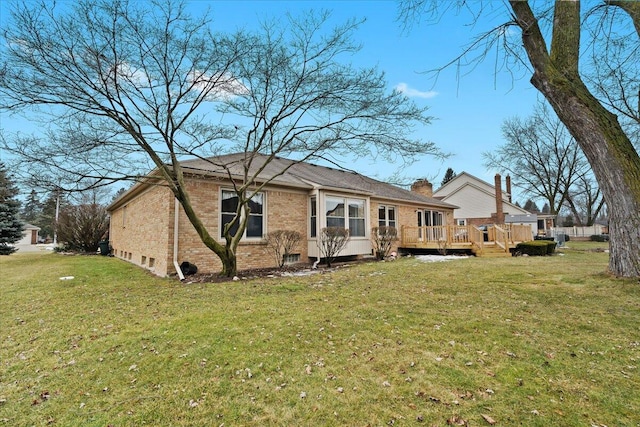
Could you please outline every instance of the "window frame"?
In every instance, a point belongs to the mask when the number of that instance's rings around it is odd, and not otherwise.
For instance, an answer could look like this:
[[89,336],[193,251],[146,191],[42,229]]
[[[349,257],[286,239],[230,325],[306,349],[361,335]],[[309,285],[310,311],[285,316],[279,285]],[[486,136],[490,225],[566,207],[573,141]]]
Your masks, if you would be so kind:
[[[322,216],[320,225],[326,227],[331,227],[328,223],[328,218],[342,219],[343,223],[342,227],[349,230],[349,239],[368,239],[369,234],[368,225],[370,222],[369,204],[370,204],[368,197],[355,197],[347,195],[327,194],[322,198],[323,204]],[[328,209],[327,202],[332,200],[337,203],[336,209],[342,203],[342,216],[327,216]],[[353,220],[363,221],[363,235],[353,235],[351,232],[350,222]],[[362,217],[352,217],[350,214],[350,202],[362,203]]]
[[[262,196],[262,212],[258,214],[250,211],[249,217],[256,217],[260,216],[262,220],[261,223],[261,230],[262,232],[260,236],[246,236],[249,229],[249,222],[247,225],[240,240],[257,241],[263,240],[266,233],[266,216],[267,196],[265,191],[260,191],[256,193],[251,197]],[[227,212],[223,211],[224,193],[231,193],[237,198],[237,193],[232,188],[221,187],[219,193],[219,200],[218,204],[219,208],[218,212],[219,226],[219,239],[224,239],[223,231],[225,223],[223,221],[224,215],[235,215],[235,212]]]
[[[324,221],[325,227],[338,227],[347,228],[347,219],[345,213],[346,197],[331,196],[327,195],[324,199]],[[329,210],[329,206],[328,203],[331,202],[337,204],[333,209]],[[341,209],[341,215],[336,214],[334,215],[330,215],[329,212],[340,212],[339,209]],[[333,223],[330,226],[329,221],[331,219]],[[337,224],[341,222],[342,225]]]
[[[378,204],[378,227],[382,227],[384,226],[389,227],[393,227],[398,229],[397,224],[398,221],[397,216],[398,208],[394,205]],[[385,215],[384,219],[380,219],[380,213],[383,209]],[[393,212],[393,216],[394,216],[393,220],[389,220],[389,212]],[[380,223],[384,221],[384,224]],[[393,222],[393,225],[390,223]]]
[[[367,236],[367,223],[366,219],[367,213],[366,214],[367,208],[366,199],[354,198],[346,198],[346,205],[345,220],[347,220],[349,227],[348,227],[350,236],[363,238]],[[362,234],[354,235],[352,234],[351,229],[352,221],[362,222]],[[356,207],[356,211],[362,210],[362,216],[351,216],[352,208],[352,202],[357,203]],[[354,227],[357,229],[360,227]]]
[[318,229],[318,199],[315,195],[309,198],[309,238],[317,238]]

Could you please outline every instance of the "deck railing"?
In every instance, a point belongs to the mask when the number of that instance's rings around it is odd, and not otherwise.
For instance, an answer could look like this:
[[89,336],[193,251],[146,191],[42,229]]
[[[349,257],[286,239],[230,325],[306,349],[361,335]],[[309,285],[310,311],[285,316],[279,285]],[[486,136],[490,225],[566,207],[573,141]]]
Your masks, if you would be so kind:
[[452,225],[411,227],[413,226],[402,226],[401,231],[401,245],[412,246],[420,246],[420,244],[434,243],[438,243],[449,246],[457,244],[464,244],[475,246],[481,251],[486,242],[494,242],[507,252],[510,246],[517,242],[530,241],[533,237],[530,225],[506,224],[495,225],[488,226],[488,227],[484,230],[472,225],[468,226]]
[[446,225],[448,226],[425,226],[417,227],[403,226],[401,230],[401,242],[409,244],[417,244],[423,242],[445,242],[449,244],[454,243],[470,243],[470,230],[468,226]]
[[479,228],[475,226],[469,226],[470,243],[480,252],[482,252],[484,248],[484,231]]
[[495,237],[495,241],[496,245],[503,249],[505,252],[509,252],[509,233],[508,229],[506,229],[498,225],[493,226]]

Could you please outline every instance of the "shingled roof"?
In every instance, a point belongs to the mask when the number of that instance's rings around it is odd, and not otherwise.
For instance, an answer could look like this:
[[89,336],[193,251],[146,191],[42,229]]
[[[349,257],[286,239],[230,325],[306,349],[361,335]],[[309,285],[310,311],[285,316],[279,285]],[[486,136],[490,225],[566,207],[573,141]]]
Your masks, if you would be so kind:
[[[354,172],[322,166],[304,162],[297,162],[284,158],[274,157],[257,177],[261,181],[272,178],[271,184],[310,189],[316,188],[323,189],[343,190],[385,199],[417,203],[448,208],[455,208],[455,206],[431,197],[427,197],[384,182],[379,181]],[[186,174],[190,171],[201,174],[224,177],[231,175],[234,179],[241,179],[245,173],[243,165],[248,155],[244,153],[237,153],[205,159],[188,160],[180,162]],[[255,172],[267,161],[268,156],[254,153],[249,173]],[[286,172],[281,172],[287,168]]]

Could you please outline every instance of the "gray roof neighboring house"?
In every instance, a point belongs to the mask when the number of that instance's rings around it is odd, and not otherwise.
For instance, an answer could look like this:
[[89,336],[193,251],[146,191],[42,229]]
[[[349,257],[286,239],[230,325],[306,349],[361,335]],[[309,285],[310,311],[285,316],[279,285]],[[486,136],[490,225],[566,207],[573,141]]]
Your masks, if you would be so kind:
[[[343,191],[372,196],[383,199],[403,201],[411,203],[426,204],[437,207],[450,208],[456,208],[456,206],[431,197],[427,197],[384,182],[379,181],[354,172],[285,159],[280,157],[275,157],[268,161],[269,156],[255,153],[237,153],[209,158],[188,160],[180,162],[184,172],[224,178],[232,178],[241,181],[245,175],[244,166],[247,159],[252,158],[248,176],[250,177],[264,167],[257,175],[257,182],[263,182],[271,178],[270,184],[311,190],[316,189]],[[137,185],[125,193],[109,207],[110,209],[118,205],[118,201],[124,197],[142,183]]]

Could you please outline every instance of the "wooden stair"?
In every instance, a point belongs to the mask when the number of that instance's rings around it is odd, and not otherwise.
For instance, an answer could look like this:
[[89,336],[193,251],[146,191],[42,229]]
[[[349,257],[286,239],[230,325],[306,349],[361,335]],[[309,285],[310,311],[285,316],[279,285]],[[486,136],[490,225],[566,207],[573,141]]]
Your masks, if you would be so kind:
[[473,252],[475,256],[480,257],[489,258],[510,257],[512,256],[510,252],[505,252],[505,250],[499,246],[494,244],[485,242],[483,249],[481,251],[474,248]]

